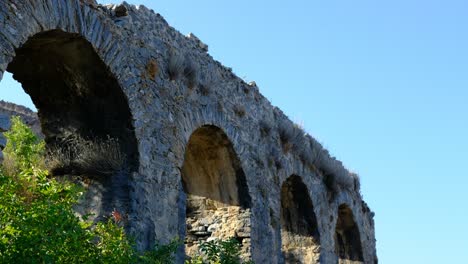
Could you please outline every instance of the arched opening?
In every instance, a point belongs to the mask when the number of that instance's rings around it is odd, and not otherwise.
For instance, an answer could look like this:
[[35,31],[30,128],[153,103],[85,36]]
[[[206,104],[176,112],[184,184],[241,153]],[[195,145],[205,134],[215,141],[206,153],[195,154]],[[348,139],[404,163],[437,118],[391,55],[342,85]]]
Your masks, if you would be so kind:
[[186,149],[184,162],[182,170],[182,178],[183,188],[186,195],[185,204],[185,222],[186,226],[185,235],[185,252],[188,257],[197,253],[201,243],[213,238],[221,239],[235,238],[242,244],[242,257],[250,257],[250,208],[251,200],[249,194],[245,175],[231,143],[223,131],[215,126],[203,126],[195,131],[191,136]]
[[54,176],[66,176],[79,181],[89,189],[84,200],[76,209],[81,213],[94,213],[96,217],[106,215],[115,209],[124,214],[129,211],[129,174],[138,168],[138,154],[131,113],[125,96],[116,79],[88,41],[79,35],[56,30],[36,34],[15,51],[16,55],[7,68],[31,98],[38,111],[41,127],[49,152],[50,170]]
[[320,235],[318,229],[317,221],[312,202],[310,198],[308,189],[299,176],[291,175],[283,184],[281,190],[281,232],[282,252],[284,257],[285,263],[319,263],[320,251]]
[[335,237],[335,251],[339,258],[339,263],[344,264],[363,263],[363,256],[360,237],[359,230],[357,224],[355,223],[352,211],[346,204],[339,205],[338,213],[338,217],[336,226]]

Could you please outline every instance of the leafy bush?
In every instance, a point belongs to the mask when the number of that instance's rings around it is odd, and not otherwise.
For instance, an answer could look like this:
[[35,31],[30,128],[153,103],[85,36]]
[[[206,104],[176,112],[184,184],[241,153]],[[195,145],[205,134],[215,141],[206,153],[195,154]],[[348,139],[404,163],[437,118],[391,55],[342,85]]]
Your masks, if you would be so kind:
[[42,160],[42,156],[44,152],[45,146],[44,142],[38,139],[38,138],[27,125],[24,124],[19,117],[15,116],[11,120],[12,125],[10,131],[3,133],[7,139],[7,143],[3,152],[6,154],[5,161],[7,172],[11,175],[17,174],[21,171],[29,169],[39,166]]
[[226,240],[214,240],[205,242],[200,245],[200,250],[202,253],[202,255],[195,256],[191,259],[185,262],[187,264],[230,264],[253,263],[252,261],[244,262],[240,261],[240,250],[241,250],[239,242],[235,238],[231,238]]
[[175,254],[178,248],[182,245],[182,241],[178,239],[175,239],[168,244],[164,245],[157,244],[153,250],[145,252],[140,258],[140,263],[149,264],[168,264],[175,263]]

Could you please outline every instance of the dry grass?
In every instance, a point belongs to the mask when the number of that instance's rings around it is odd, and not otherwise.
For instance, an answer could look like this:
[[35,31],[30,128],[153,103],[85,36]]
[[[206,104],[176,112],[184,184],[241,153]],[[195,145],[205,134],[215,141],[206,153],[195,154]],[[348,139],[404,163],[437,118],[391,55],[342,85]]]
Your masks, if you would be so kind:
[[184,72],[184,76],[186,77],[187,81],[187,86],[191,89],[197,85],[198,79],[198,69],[196,65],[194,64],[192,60],[187,58],[185,61]]
[[79,175],[98,176],[106,176],[111,175],[123,169],[125,161],[125,156],[120,149],[120,146],[117,140],[112,138],[102,139],[95,139],[89,140],[75,136],[68,139],[67,138],[66,147],[54,147],[49,149],[46,156],[46,163],[49,170],[53,175],[61,175],[70,173]]
[[198,86],[200,94],[207,97],[218,84],[219,80],[219,74],[214,66],[210,65],[209,65],[205,72],[206,73],[201,74]]
[[234,105],[233,110],[235,114],[239,117],[244,117],[246,115],[246,111],[244,106],[240,105]]
[[288,152],[292,149],[296,150],[299,153],[304,146],[305,137],[305,133],[299,125],[293,124],[286,119],[279,124],[278,129],[279,136],[281,141],[284,152]]
[[321,160],[319,169],[322,173],[323,177],[323,181],[326,186],[329,190],[333,192],[337,192],[341,189],[351,190],[359,190],[360,183],[359,182],[359,178],[356,174],[348,172],[343,166],[342,163],[334,158],[328,157]]
[[20,172],[16,163],[15,160],[8,155],[4,155],[4,157],[2,165],[2,172],[8,176],[12,177],[17,175]]
[[175,80],[179,79],[182,75],[186,78],[186,82],[187,86],[191,89],[198,85],[198,73],[199,71],[197,65],[193,61],[193,60],[186,56],[178,53],[174,51],[171,51],[169,59],[168,70],[167,69],[169,76],[170,80]]
[[203,83],[204,84],[200,84],[199,87],[200,94],[204,96],[208,96],[211,92],[211,86]]
[[157,62],[153,59],[151,59],[148,63],[146,67],[146,71],[151,80],[155,80],[159,72],[159,68]]
[[266,137],[270,134],[271,130],[271,124],[264,120],[262,120],[259,122],[259,126],[260,132],[262,137]]
[[281,159],[281,155],[277,149],[273,147],[271,147],[268,159],[269,166],[273,166],[276,167],[277,170],[279,170],[283,168],[283,164]]
[[174,52],[173,50],[170,54],[168,68],[168,72],[170,80],[177,80],[184,71],[184,57],[178,53]]
[[329,152],[322,147],[315,139],[305,133],[299,125],[293,124],[287,120],[285,120],[278,124],[278,131],[280,139],[284,152],[292,151],[304,164],[317,169],[321,172],[323,182],[331,193],[336,193],[342,190],[354,190],[358,191],[360,187],[359,178],[356,174],[351,173],[345,169],[342,163],[335,158],[330,156]]
[[309,135],[306,135],[304,145],[300,150],[298,154],[299,157],[303,163],[310,167],[316,167],[318,163],[319,164],[322,154],[323,148],[320,143],[319,143]]

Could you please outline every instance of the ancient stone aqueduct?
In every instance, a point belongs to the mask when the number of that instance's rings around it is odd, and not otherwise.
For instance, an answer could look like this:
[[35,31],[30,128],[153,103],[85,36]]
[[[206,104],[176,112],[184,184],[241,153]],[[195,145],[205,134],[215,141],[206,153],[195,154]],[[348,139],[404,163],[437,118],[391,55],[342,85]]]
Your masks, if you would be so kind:
[[[184,238],[186,253],[194,251],[199,243],[213,237],[220,238],[234,237],[241,242],[244,256],[249,256],[257,263],[377,263],[373,214],[361,198],[358,176],[349,172],[318,143],[290,121],[282,112],[261,95],[255,83],[246,83],[208,54],[208,47],[192,34],[185,36],[169,26],[161,16],[143,6],[122,5],[98,5],[92,1],[72,0],[1,0],[0,5],[0,80],[5,71],[9,71],[31,97],[37,108],[42,132],[48,146],[64,144],[70,135],[100,138],[117,137],[121,151],[125,153],[127,169],[117,175],[91,183],[83,207],[99,215],[106,215],[115,209],[126,215],[126,228],[137,240],[139,249],[143,250],[158,242],[165,243],[176,237]],[[184,258],[184,248],[178,254],[179,262]]]

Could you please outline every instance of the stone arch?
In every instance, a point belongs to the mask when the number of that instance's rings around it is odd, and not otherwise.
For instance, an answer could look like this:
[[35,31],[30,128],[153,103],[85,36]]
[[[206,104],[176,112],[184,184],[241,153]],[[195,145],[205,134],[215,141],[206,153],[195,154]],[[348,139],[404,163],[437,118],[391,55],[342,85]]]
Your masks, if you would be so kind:
[[182,168],[183,202],[185,225],[185,251],[188,256],[197,253],[199,244],[211,238],[222,239],[235,238],[242,244],[242,257],[250,257],[250,214],[251,200],[244,172],[231,142],[221,129],[212,125],[205,125],[195,130],[190,137],[187,144]]
[[319,263],[320,253],[320,237],[317,220],[307,186],[305,185],[300,177],[296,175],[292,175],[282,184],[281,191],[281,239],[283,256],[286,263]]
[[[48,149],[60,149],[66,156],[51,172],[57,176],[64,175],[85,177],[90,180],[89,191],[82,206],[76,209],[83,213],[91,212],[100,217],[115,209],[124,215],[130,211],[129,199],[130,201],[129,179],[130,174],[138,169],[138,152],[133,120],[126,96],[114,75],[100,57],[91,43],[84,37],[79,34],[66,32],[61,30],[49,30],[32,35],[20,47],[16,48],[6,69],[13,74],[13,78],[22,84],[23,89],[29,94],[37,109],[46,143]],[[86,144],[89,144],[89,152],[85,159],[78,162],[84,155],[79,156]],[[109,167],[103,166],[104,162],[112,162]],[[112,171],[103,169],[112,167]]]
[[338,215],[334,237],[335,243],[335,252],[339,259],[340,264],[362,263],[364,262],[361,242],[359,230],[357,225],[354,219],[353,213],[350,207],[346,204],[341,204],[338,208]]

